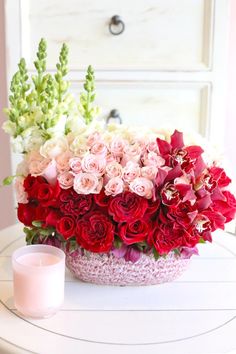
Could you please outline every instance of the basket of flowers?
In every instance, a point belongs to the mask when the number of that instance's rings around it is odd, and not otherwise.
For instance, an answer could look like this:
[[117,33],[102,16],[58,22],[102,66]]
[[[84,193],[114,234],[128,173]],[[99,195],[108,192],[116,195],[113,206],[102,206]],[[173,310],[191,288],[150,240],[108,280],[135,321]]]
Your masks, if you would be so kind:
[[124,125],[108,124],[97,118],[99,110],[94,104],[95,97],[94,70],[88,67],[83,90],[77,102],[74,96],[68,92],[69,84],[66,80],[68,57],[68,47],[63,43],[55,74],[46,73],[46,41],[41,39],[35,63],[36,74],[30,80],[24,59],[20,61],[18,70],[12,79],[9,99],[10,105],[6,112],[8,119],[4,124],[4,130],[10,134],[14,151],[21,153],[22,159],[17,168],[16,175],[8,177],[4,180],[4,184],[10,184],[15,178],[15,187],[18,204],[17,211],[19,221],[23,223],[27,244],[46,243],[62,248],[66,254],[66,264],[73,274],[81,280],[100,284],[123,285],[142,285],[155,284],[174,280],[186,269],[193,254],[197,254],[197,244],[212,241],[211,233],[218,229],[224,229],[225,224],[233,219],[236,211],[236,201],[229,189],[230,179],[216,161],[207,159],[202,147],[185,141],[190,141],[189,136],[176,130],[172,132],[155,128],[132,128]]

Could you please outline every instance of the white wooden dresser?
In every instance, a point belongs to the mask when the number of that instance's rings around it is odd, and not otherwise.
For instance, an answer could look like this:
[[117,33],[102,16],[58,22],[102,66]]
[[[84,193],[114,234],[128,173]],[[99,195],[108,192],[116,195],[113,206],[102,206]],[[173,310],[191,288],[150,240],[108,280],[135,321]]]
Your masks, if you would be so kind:
[[70,48],[70,73],[69,77],[72,81],[72,90],[79,92],[87,64],[92,64],[96,70],[97,84],[97,102],[103,107],[102,114],[106,118],[112,109],[118,109],[123,122],[134,124],[145,124],[159,126],[172,125],[180,129],[192,129],[201,133],[215,142],[221,142],[224,136],[225,104],[225,84],[227,65],[227,46],[229,15],[229,0],[92,0],[6,0],[6,21],[8,80],[15,71],[20,57],[24,56],[31,71],[33,71],[33,62],[39,40],[42,36],[48,40],[48,68],[52,70],[55,66],[62,42],[67,42]]

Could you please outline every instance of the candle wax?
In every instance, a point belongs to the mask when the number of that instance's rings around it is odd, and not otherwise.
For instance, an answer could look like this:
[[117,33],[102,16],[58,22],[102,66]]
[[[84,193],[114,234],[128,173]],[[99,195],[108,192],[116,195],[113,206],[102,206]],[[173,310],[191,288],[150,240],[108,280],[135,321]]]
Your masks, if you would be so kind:
[[38,253],[34,253],[28,254],[23,255],[17,258],[17,262],[23,265],[25,265],[39,267],[51,265],[58,263],[61,260],[57,256],[50,254],[39,252]]

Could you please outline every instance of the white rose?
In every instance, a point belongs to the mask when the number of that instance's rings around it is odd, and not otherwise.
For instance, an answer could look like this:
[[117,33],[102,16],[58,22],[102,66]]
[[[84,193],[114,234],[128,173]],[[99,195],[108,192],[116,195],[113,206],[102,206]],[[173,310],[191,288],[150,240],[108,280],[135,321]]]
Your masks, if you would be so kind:
[[64,137],[56,138],[56,137],[46,141],[42,147],[41,145],[40,152],[40,153],[43,157],[52,159],[65,152],[68,150],[68,144],[66,138]]

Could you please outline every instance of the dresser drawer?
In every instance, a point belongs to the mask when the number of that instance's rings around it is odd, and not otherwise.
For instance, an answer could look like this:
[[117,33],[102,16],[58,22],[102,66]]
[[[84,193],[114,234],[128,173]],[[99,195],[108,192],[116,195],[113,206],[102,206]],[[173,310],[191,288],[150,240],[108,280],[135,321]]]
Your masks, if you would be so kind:
[[[21,21],[22,25],[23,53],[31,63],[33,62],[37,44],[41,37],[45,37],[48,42],[49,62],[49,68],[54,68],[59,48],[62,42],[66,42],[70,47],[70,67],[75,70],[84,69],[89,63],[99,70],[179,70],[205,70],[210,68],[213,1],[209,0],[139,0],[133,1],[121,0],[117,1],[107,0],[45,0],[35,1],[21,0]],[[113,15],[119,15],[124,23],[124,32],[119,35],[112,35],[109,31],[109,22]],[[113,25],[111,31],[117,31],[121,27]]]
[[[102,108],[101,115],[106,120],[113,108],[118,110],[123,123],[133,125],[156,127],[166,127],[170,126],[177,129],[187,131],[196,131],[204,135],[207,135],[207,126],[209,107],[209,98],[211,89],[209,84],[205,83],[182,83],[174,82],[170,83],[160,82],[153,83],[139,82],[135,83],[121,82],[116,82],[104,83],[98,82],[96,86],[97,90],[96,103]],[[78,83],[71,86],[77,96],[78,93]]]

